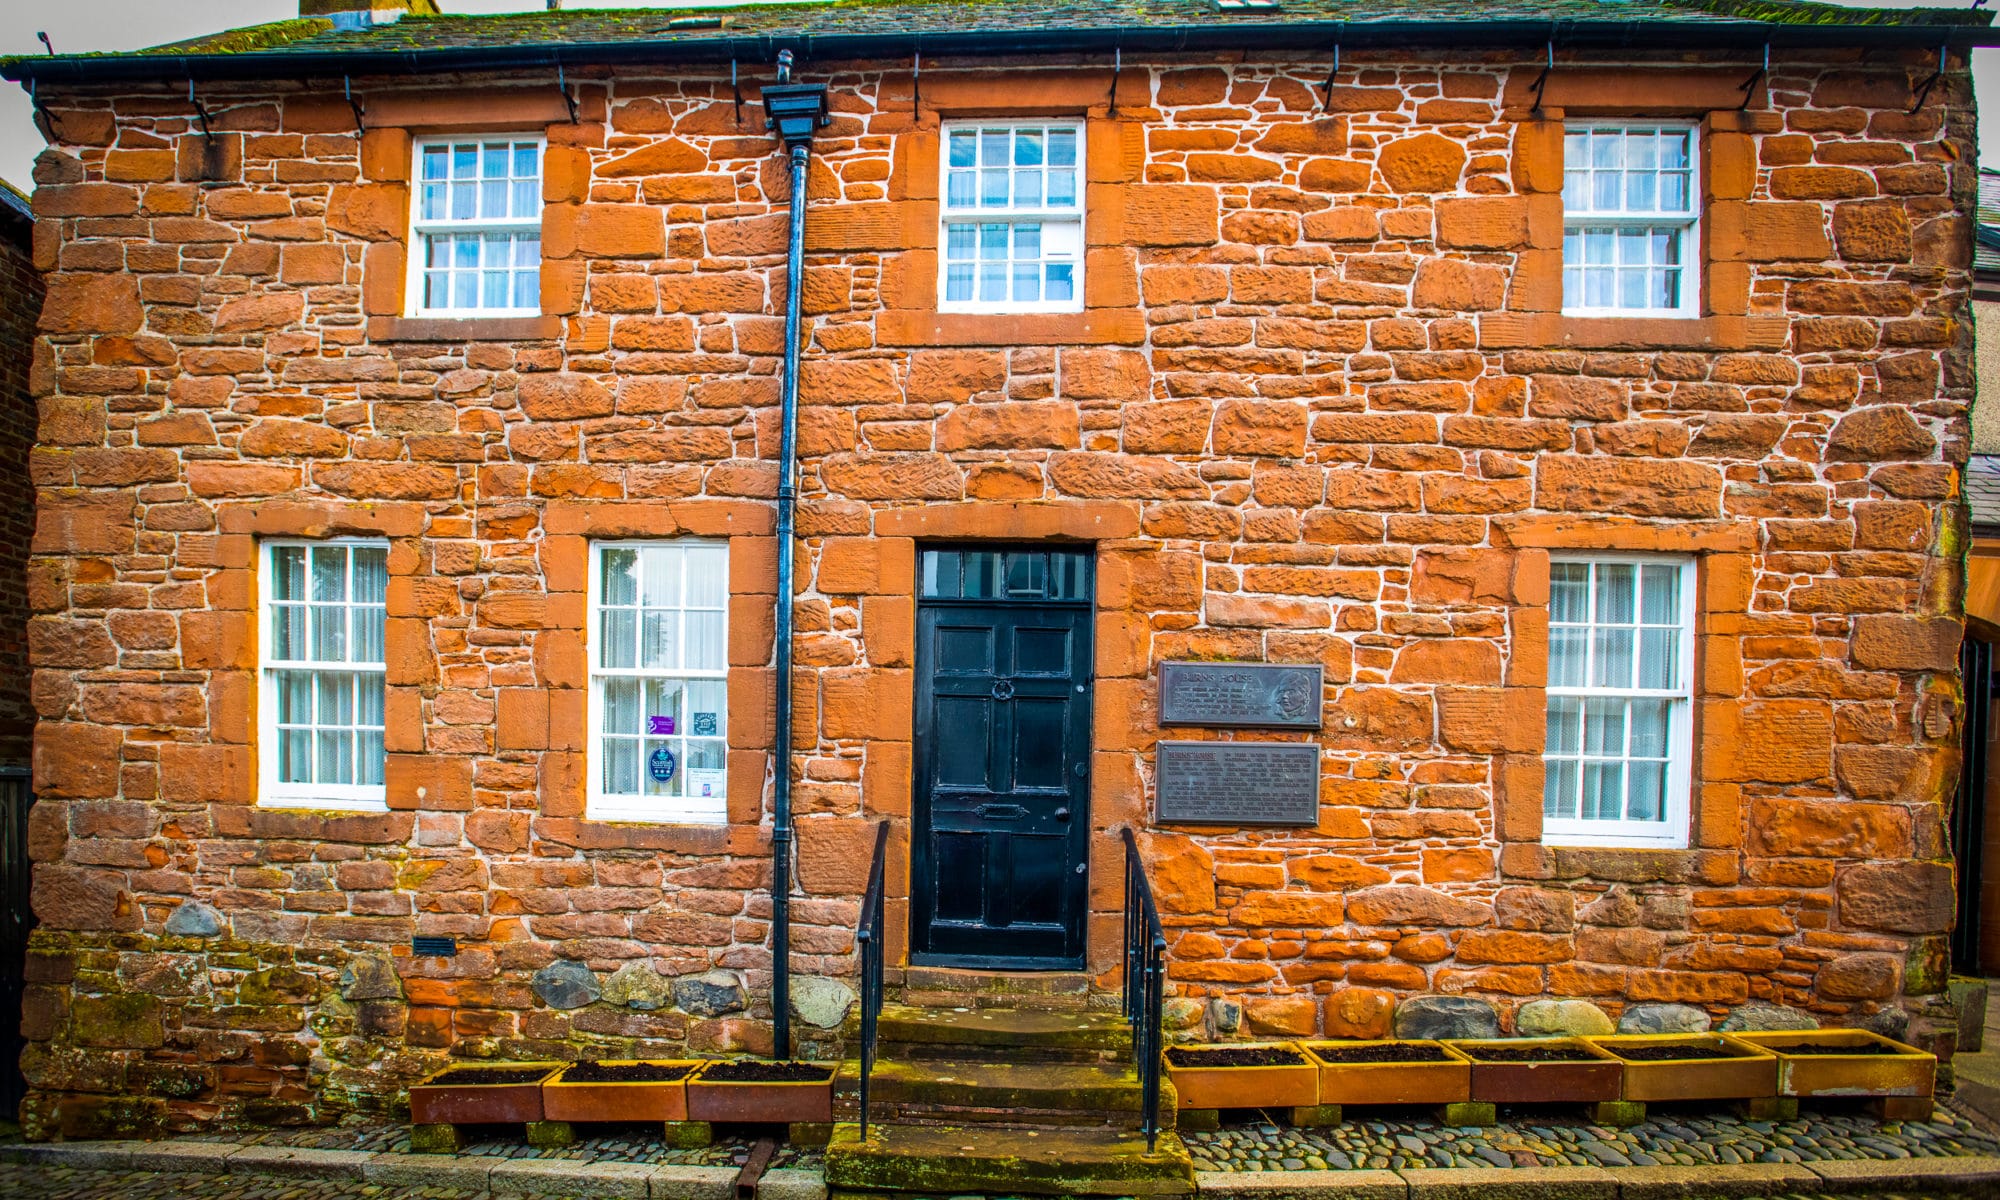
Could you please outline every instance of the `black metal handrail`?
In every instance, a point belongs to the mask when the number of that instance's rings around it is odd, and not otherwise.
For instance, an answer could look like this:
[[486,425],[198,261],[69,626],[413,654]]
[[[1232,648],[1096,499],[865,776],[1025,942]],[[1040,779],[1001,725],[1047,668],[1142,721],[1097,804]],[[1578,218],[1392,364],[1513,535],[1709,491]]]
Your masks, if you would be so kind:
[[860,976],[860,1078],[859,1082],[860,1136],[864,1143],[868,1137],[871,1077],[875,1058],[878,1019],[883,1001],[883,942],[884,880],[888,822],[878,822],[867,885],[861,905],[856,937]]
[[1159,1116],[1162,1057],[1165,938],[1155,901],[1133,833],[1128,826],[1121,830],[1125,853],[1124,956],[1124,1014],[1131,1027],[1132,1050],[1142,1087],[1142,1131],[1146,1136],[1149,1151],[1155,1149],[1160,1128]]

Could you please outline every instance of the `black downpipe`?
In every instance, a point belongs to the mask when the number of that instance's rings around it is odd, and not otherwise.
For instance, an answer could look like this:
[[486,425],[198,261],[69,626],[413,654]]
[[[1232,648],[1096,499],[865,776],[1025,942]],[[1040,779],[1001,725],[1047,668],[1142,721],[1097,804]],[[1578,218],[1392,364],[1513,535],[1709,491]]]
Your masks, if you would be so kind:
[[791,1057],[789,999],[789,894],[793,834],[791,804],[792,645],[795,548],[797,381],[801,327],[801,298],[809,157],[813,131],[827,123],[825,85],[790,84],[792,53],[786,50],[779,55],[778,84],[762,89],[768,127],[776,130],[789,157],[790,176],[789,223],[776,527],[777,547],[774,730],[775,771],[772,846],[772,921],[774,1052],[780,1058]]

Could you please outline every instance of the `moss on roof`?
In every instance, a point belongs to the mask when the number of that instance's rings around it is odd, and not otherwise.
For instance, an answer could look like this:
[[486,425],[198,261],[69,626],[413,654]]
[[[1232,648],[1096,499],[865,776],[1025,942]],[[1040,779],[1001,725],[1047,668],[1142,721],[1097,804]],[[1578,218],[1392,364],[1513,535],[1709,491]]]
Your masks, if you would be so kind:
[[559,48],[585,61],[593,46],[650,41],[684,55],[704,44],[756,39],[1009,35],[1050,36],[1098,33],[1215,35],[1231,28],[1268,30],[1293,24],[1344,25],[1355,30],[1406,25],[1481,27],[1546,23],[1558,37],[1596,27],[1757,25],[1818,31],[1954,27],[1983,31],[1993,14],[1970,8],[1868,9],[1804,0],[1282,0],[1280,9],[1219,11],[1210,0],[820,0],[812,3],[765,3],[723,7],[540,11],[483,15],[410,15],[390,25],[338,30],[326,19],[295,19],[210,35],[130,53],[0,59],[8,76],[61,75],[61,64],[173,57],[225,56],[269,63],[279,72],[285,59],[304,54],[396,55]]

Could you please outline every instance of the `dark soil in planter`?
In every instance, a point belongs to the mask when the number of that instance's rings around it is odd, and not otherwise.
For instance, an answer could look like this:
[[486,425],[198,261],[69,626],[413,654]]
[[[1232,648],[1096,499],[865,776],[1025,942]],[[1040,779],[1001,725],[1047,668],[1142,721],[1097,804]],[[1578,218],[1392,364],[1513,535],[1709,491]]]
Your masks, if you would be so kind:
[[1822,1055],[1833,1056],[1888,1055],[1899,1053],[1896,1049],[1875,1043],[1839,1044],[1802,1042],[1793,1044],[1776,1044],[1765,1047],[1779,1053],[1789,1055]]
[[1484,1062],[1507,1063],[1564,1062],[1597,1062],[1606,1061],[1578,1047],[1562,1046],[1533,1046],[1513,1047],[1467,1046],[1460,1049],[1474,1058]]
[[1278,1047],[1204,1048],[1199,1049],[1175,1047],[1165,1051],[1169,1062],[1173,1066],[1188,1068],[1304,1065],[1308,1061],[1296,1052]]
[[705,1069],[700,1082],[824,1082],[831,1078],[832,1068],[817,1064],[789,1062],[767,1062],[751,1060],[739,1060],[715,1064]]
[[616,1064],[582,1062],[569,1067],[560,1078],[558,1082],[571,1083],[673,1082],[685,1078],[694,1068],[689,1064],[622,1063]]
[[1317,1057],[1329,1063],[1424,1063],[1453,1061],[1450,1055],[1437,1046],[1406,1045],[1345,1046],[1315,1043],[1310,1048]]
[[1727,1048],[1707,1045],[1654,1045],[1650,1046],[1606,1046],[1608,1050],[1620,1057],[1631,1061],[1650,1062],[1685,1060],[1720,1060],[1744,1058],[1750,1056]]
[[547,1074],[550,1068],[546,1067],[461,1067],[450,1069],[444,1074],[427,1082],[424,1086],[457,1086],[516,1085],[535,1082]]

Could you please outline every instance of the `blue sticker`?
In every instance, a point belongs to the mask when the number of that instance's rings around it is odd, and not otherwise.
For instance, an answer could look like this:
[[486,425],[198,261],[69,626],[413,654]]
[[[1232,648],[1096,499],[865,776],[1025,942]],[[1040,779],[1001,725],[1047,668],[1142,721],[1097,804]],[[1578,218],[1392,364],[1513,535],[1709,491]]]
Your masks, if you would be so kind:
[[650,754],[648,762],[649,775],[655,781],[664,783],[671,780],[676,770],[676,759],[671,750],[661,746]]
[[691,731],[693,736],[706,736],[711,737],[717,735],[717,714],[710,712],[696,712],[692,714]]

